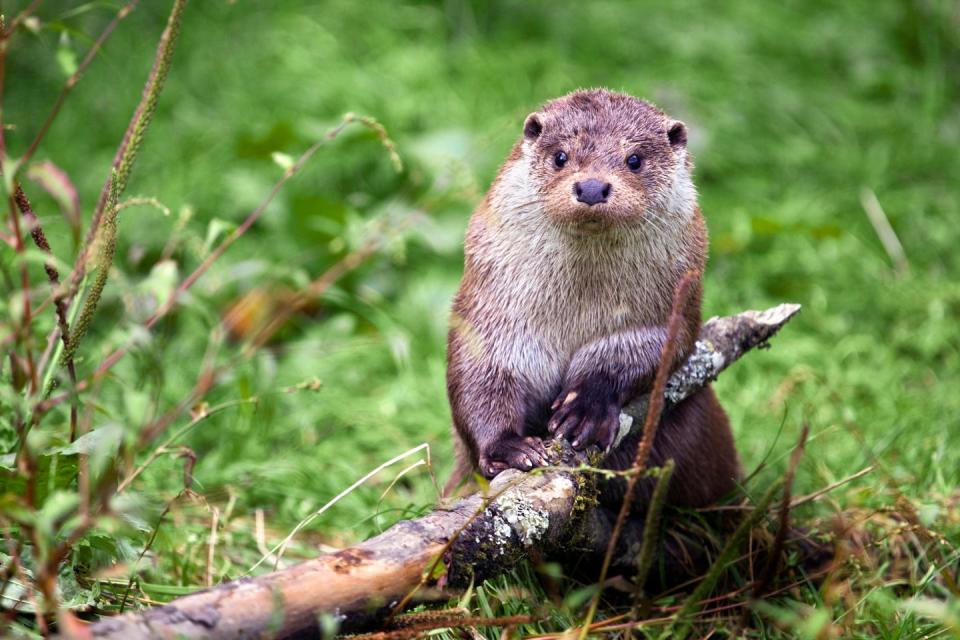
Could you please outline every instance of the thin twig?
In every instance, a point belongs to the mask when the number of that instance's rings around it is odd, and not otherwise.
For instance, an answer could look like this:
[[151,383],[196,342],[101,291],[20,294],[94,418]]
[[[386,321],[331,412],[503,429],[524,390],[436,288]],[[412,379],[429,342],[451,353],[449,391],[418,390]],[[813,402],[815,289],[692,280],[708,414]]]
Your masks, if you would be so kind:
[[188,490],[186,490],[177,494],[173,499],[168,502],[158,518],[149,538],[139,554],[137,560],[134,564],[119,606],[119,612],[121,613],[125,610],[126,602],[136,576],[136,572],[145,555],[151,548],[156,539],[161,525],[164,519],[171,509],[174,503],[182,497]]
[[[264,346],[276,332],[282,328],[292,315],[306,307],[313,300],[318,299],[335,283],[345,275],[359,267],[383,246],[385,239],[379,236],[368,239],[357,249],[347,254],[310,283],[306,289],[297,293],[289,302],[275,311],[270,319],[254,336],[250,348],[255,349]],[[392,230],[398,232],[406,228],[414,216],[408,216]]]
[[[344,117],[340,123],[329,131],[298,158],[296,162],[285,170],[281,178],[273,187],[267,196],[255,210],[213,251],[201,263],[177,288],[164,304],[145,323],[146,328],[151,328],[156,322],[170,311],[180,298],[210,267],[230,246],[244,235],[260,217],[289,179],[296,175],[318,150],[336,137],[348,126],[353,123],[359,123],[380,132],[383,127],[373,119],[348,113]],[[385,138],[383,143],[391,153],[391,157],[399,161],[390,138]],[[108,363],[105,362],[101,369]]]
[[116,490],[117,494],[121,493],[149,466],[158,458],[165,453],[169,452],[168,448],[178,439],[191,430],[201,422],[218,413],[229,408],[247,404],[255,404],[259,402],[259,397],[254,397],[224,402],[215,406],[205,409],[188,423],[169,436],[165,441],[152,452],[144,462],[120,482]]
[[9,25],[5,27],[3,31],[0,35],[0,39],[6,39],[10,37],[22,21],[26,19],[35,12],[43,0],[34,0],[12,20]]
[[869,474],[875,469],[875,465],[870,465],[855,473],[828,485],[816,491],[806,495],[797,497],[792,500],[790,505],[791,509],[814,500],[821,496],[862,477]]
[[[25,261],[21,261],[20,267],[21,285],[23,296],[23,303],[22,316],[19,328],[23,332],[19,337],[23,342],[24,353],[26,362],[26,371],[29,380],[31,394],[40,386],[30,338],[28,329],[31,325],[33,316],[31,309],[31,288],[28,269]],[[22,256],[26,248],[21,226],[19,209],[12,198],[9,198],[9,214],[14,233],[16,253]],[[3,147],[2,124],[0,121],[0,151]],[[29,421],[24,424],[24,437],[29,425]],[[10,176],[2,175],[3,179],[7,180]],[[4,63],[0,57],[0,64]]]

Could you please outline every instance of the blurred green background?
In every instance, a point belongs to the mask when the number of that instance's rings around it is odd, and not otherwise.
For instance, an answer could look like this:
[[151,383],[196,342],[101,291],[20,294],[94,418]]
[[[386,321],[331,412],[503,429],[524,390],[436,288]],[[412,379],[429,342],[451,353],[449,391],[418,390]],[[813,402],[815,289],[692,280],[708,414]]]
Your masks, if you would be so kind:
[[[213,504],[232,505],[216,575],[237,575],[259,556],[249,535],[251,513],[264,509],[271,544],[371,468],[425,441],[442,482],[451,465],[444,348],[448,307],[462,270],[462,236],[469,215],[520,132],[524,116],[546,100],[579,87],[604,86],[647,98],[688,124],[702,207],[712,233],[704,310],[706,317],[797,301],[805,310],[765,351],[752,354],[717,381],[717,392],[731,416],[744,465],[770,478],[780,475],[803,422],[813,430],[796,489],[809,492],[875,463],[879,469],[833,495],[839,506],[884,504],[895,490],[934,510],[960,481],[960,217],[960,4],[945,1],[701,2],[237,2],[198,0],[190,4],[167,88],[138,162],[128,195],[154,196],[173,213],[135,207],[122,212],[116,269],[78,367],[83,378],[110,349],[137,335],[138,347],[89,398],[98,408],[92,428],[114,422],[132,430],[181,401],[194,383],[212,331],[233,302],[256,287],[299,289],[373,234],[389,235],[377,256],[338,282],[310,312],[299,314],[267,348],[244,360],[235,341],[219,347],[220,362],[236,361],[208,398],[209,403],[261,395],[260,403],[226,411],[203,422],[180,441],[197,452],[194,489]],[[35,158],[63,167],[78,188],[88,217],[147,73],[169,3],[149,0],[122,22],[68,101]],[[22,154],[64,81],[63,65],[84,52],[112,15],[116,3],[45,2],[38,14],[45,28],[18,36],[9,54],[4,111],[10,155]],[[371,116],[385,125],[406,165],[398,174],[372,132],[355,127],[327,146],[288,184],[257,225],[193,288],[183,307],[147,335],[136,328],[174,281],[169,269],[153,269],[172,237],[177,278],[189,272],[222,234],[255,207],[282,173],[271,154],[297,156],[348,111]],[[366,536],[393,520],[430,507],[436,494],[422,466],[382,493],[412,458],[380,474],[310,524],[305,535],[337,544]],[[179,461],[163,456],[134,485],[150,522],[182,485]],[[862,201],[874,194],[903,245],[910,268],[897,270],[870,224]],[[30,192],[59,258],[72,264],[70,234],[53,201],[32,185]],[[157,548],[205,554],[202,522],[191,541],[184,528],[162,527]],[[159,564],[151,580],[190,583],[194,577]],[[324,383],[319,393],[279,391],[315,376]]]

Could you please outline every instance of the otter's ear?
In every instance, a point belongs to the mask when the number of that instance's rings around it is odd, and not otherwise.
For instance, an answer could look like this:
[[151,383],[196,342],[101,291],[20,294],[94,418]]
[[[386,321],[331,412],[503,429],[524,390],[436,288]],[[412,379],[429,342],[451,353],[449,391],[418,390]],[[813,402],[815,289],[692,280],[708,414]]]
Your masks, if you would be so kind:
[[532,113],[525,119],[523,130],[524,138],[529,141],[536,140],[541,134],[543,130],[543,126],[540,114],[538,113]]
[[674,147],[685,147],[687,143],[687,132],[684,123],[678,121],[674,121],[669,126],[667,134],[670,145]]

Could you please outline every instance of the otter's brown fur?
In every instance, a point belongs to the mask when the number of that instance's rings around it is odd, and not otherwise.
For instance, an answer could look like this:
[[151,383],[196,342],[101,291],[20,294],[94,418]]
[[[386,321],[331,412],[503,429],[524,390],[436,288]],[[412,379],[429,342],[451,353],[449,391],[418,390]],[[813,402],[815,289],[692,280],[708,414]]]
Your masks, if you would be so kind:
[[[645,101],[605,90],[578,91],[550,102],[526,119],[523,133],[470,222],[465,243],[466,270],[454,304],[448,346],[448,388],[461,476],[474,469],[490,478],[506,468],[528,469],[547,462],[542,439],[552,434],[568,438],[578,448],[613,443],[620,407],[651,384],[665,339],[674,288],[687,271],[703,272],[707,247],[706,227],[697,205],[685,127]],[[727,418],[711,389],[704,389],[665,414],[651,457],[654,465],[672,457],[676,463],[670,494],[671,503],[694,506],[711,502],[732,489],[740,469]],[[701,322],[699,282],[686,309],[676,367],[691,351]],[[605,466],[621,470],[631,465],[639,438],[630,438],[605,456]],[[579,186],[592,179],[606,185],[607,199],[584,205]],[[639,168],[625,163],[634,154],[642,160]],[[614,486],[606,494],[616,500]]]

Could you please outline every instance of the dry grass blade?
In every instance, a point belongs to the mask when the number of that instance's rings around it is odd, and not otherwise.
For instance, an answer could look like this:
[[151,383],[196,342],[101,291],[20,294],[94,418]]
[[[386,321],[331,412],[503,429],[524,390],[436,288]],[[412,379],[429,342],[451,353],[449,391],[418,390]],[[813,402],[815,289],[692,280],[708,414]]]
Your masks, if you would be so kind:
[[498,617],[467,616],[463,610],[452,610],[450,611],[426,612],[422,614],[412,614],[394,619],[395,629],[379,632],[349,636],[352,640],[405,640],[427,636],[428,632],[440,629],[462,629],[466,627],[509,627],[517,625],[536,623],[537,617],[529,615],[521,615]]
[[869,465],[859,471],[809,494],[793,498],[790,505],[791,509],[806,503],[811,502],[824,495],[838,488],[867,475],[874,471],[876,465]]
[[270,550],[270,554],[262,556],[247,572],[252,572],[270,557],[274,557],[274,569],[276,569],[288,545],[298,532],[341,500],[383,470],[398,462],[424,450],[429,450],[429,444],[423,443],[402,453],[379,465],[356,481],[309,516],[298,523],[290,533],[278,544]]
[[909,262],[904,249],[889,219],[881,205],[874,191],[864,188],[860,194],[861,205],[889,257],[898,273],[906,273],[909,269]]
[[779,516],[778,528],[765,565],[760,578],[757,582],[753,591],[753,598],[760,598],[769,588],[772,583],[775,573],[780,564],[784,546],[790,526],[791,498],[793,482],[795,477],[796,470],[803,455],[807,439],[809,435],[809,424],[804,424],[798,441],[792,453],[783,481],[783,496]]

